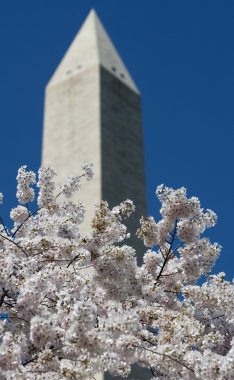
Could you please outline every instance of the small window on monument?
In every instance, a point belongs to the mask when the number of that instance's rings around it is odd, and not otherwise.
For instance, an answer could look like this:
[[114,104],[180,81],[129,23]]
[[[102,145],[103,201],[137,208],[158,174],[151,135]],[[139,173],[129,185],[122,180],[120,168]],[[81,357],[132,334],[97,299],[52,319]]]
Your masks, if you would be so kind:
[[67,70],[66,73],[66,74],[70,74],[71,72],[71,70]]
[[121,78],[125,78],[125,75],[122,73],[120,74]]
[[113,65],[112,70],[112,71],[116,72],[116,69]]

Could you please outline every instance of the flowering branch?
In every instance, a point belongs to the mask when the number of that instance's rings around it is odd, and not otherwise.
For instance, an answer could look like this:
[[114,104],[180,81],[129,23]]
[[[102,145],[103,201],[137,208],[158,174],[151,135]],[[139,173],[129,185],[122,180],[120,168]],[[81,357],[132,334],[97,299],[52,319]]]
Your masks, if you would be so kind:
[[[148,377],[152,375],[154,379],[183,380],[231,380],[234,372],[234,283],[226,281],[223,273],[211,275],[211,271],[220,251],[218,243],[213,244],[202,234],[216,223],[216,215],[210,210],[203,210],[197,197],[188,198],[184,188],[174,190],[165,186],[159,186],[156,193],[161,205],[161,219],[157,223],[153,217],[142,217],[137,233],[147,248],[143,254],[143,264],[138,267],[135,248],[127,245],[128,230],[124,222],[134,211],[134,204],[129,199],[110,209],[108,203],[103,201],[95,209],[90,231],[82,233],[80,227],[85,217],[85,204],[73,200],[72,195],[81,188],[81,177],[90,180],[93,174],[91,165],[84,163],[81,175],[71,177],[57,190],[55,182],[56,171],[51,168],[40,168],[36,182],[36,174],[23,167],[19,169],[17,177],[17,198],[20,204],[9,213],[14,225],[11,237],[3,223],[0,243],[1,290],[0,301],[0,358],[1,380],[38,380],[67,380],[76,379],[85,380],[107,370],[113,375],[128,376],[134,363],[149,368]],[[27,205],[34,200],[36,184],[40,188],[37,200],[38,207],[32,214]],[[207,281],[198,286],[198,281],[205,273]],[[4,197],[0,194],[0,204]]]

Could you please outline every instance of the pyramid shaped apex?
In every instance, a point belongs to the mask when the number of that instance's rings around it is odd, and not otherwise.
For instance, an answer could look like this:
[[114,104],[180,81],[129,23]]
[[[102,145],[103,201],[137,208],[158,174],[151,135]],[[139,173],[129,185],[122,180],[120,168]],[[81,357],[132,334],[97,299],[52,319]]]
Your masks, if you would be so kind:
[[97,17],[98,19],[98,16],[96,11],[93,7],[89,12],[87,16],[84,21],[83,26],[85,25],[88,20],[92,20],[94,22]]
[[67,79],[68,75],[77,75],[82,72],[82,71],[95,65],[100,65],[110,72],[122,82],[129,87],[135,92],[139,94],[139,91],[113,44],[103,26],[94,8],[92,8],[89,13],[83,24],[66,53],[51,79],[48,85],[52,85],[63,80]]
[[95,9],[93,8],[91,8],[90,12],[88,14],[87,18],[91,16],[97,16],[97,13]]

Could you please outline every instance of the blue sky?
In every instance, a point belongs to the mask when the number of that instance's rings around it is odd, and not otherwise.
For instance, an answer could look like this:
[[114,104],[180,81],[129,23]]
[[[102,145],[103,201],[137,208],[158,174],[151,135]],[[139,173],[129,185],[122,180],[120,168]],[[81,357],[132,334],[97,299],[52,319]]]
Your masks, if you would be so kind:
[[214,271],[225,271],[229,279],[234,277],[233,221],[234,205],[234,160],[233,156],[234,126],[234,114],[233,110],[234,98],[234,2],[230,0],[221,1],[211,0],[178,0],[73,0],[65,1],[59,0],[41,1],[21,0],[7,0],[0,3],[0,38],[1,54],[0,65],[1,133],[0,143],[2,160],[0,189],[5,195],[5,202],[1,214],[7,220],[7,213],[16,204],[15,191],[15,178],[18,167],[25,163],[32,169],[36,170],[40,165],[44,91],[45,86],[91,8],[94,7],[142,93],[142,99],[148,202],[149,213],[157,215],[158,204],[154,195],[155,187],[162,183],[173,187],[186,186],[190,196],[195,195],[200,198],[203,206],[215,210],[219,217],[218,225],[207,233],[213,241],[218,241],[223,247],[223,251]]

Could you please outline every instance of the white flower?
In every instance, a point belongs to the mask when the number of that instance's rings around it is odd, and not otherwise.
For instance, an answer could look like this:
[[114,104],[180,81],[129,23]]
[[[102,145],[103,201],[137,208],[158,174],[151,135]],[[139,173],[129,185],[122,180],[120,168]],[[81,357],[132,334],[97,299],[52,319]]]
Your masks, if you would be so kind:
[[34,172],[30,171],[26,171],[27,167],[26,165],[19,168],[17,177],[17,191],[16,196],[19,202],[19,203],[23,203],[23,204],[31,202],[34,200],[35,193],[33,188],[29,188],[31,184],[35,184],[36,180],[36,176]]
[[80,176],[73,176],[69,177],[67,182],[62,185],[61,184],[60,190],[61,188],[61,192],[66,198],[70,198],[74,193],[75,192],[80,189],[81,185],[80,178]]
[[[204,231],[216,223],[216,215],[210,210],[204,211],[196,197],[188,198],[184,188],[174,190],[164,186],[157,187],[157,195],[162,204],[161,211],[162,218],[157,223],[153,217],[142,218],[138,236],[142,238],[146,246],[156,246],[142,254],[144,264],[137,266],[136,249],[123,243],[128,235],[123,219],[130,216],[135,208],[129,199],[110,210],[107,202],[102,201],[96,210],[90,231],[83,233],[80,227],[85,215],[84,203],[59,198],[54,179],[56,172],[51,168],[40,168],[39,173],[38,210],[29,214],[26,207],[19,205],[10,211],[10,216],[15,223],[12,236],[4,230],[0,239],[0,313],[6,313],[8,318],[0,321],[1,340],[0,347],[1,380],[34,380],[89,379],[104,371],[124,376],[128,376],[134,363],[151,369],[153,379],[164,380],[196,379],[217,380],[232,380],[234,371],[234,282],[226,281],[223,273],[216,275],[208,275],[220,252],[220,246],[200,236]],[[33,199],[34,191],[30,186],[35,184],[35,174],[21,167],[18,174],[17,196],[20,203],[25,203]],[[89,164],[84,164],[81,176],[71,177],[61,189],[63,196],[70,197],[80,186],[80,180],[83,175],[89,179],[93,176]],[[200,285],[198,281],[203,274],[208,279]]]
[[22,223],[28,218],[29,214],[28,209],[25,207],[20,205],[15,208],[11,210],[10,214],[10,218],[15,222],[18,223]]
[[39,207],[50,207],[56,204],[56,198],[54,193],[55,189],[55,185],[54,178],[57,175],[55,170],[53,168],[49,167],[47,168],[41,167],[38,172],[39,176],[39,181],[38,179],[37,185],[39,188],[38,203]]
[[93,165],[94,164],[90,164],[86,162],[84,162],[82,166],[82,169],[84,173],[85,179],[88,181],[92,180],[93,176],[94,176]]

